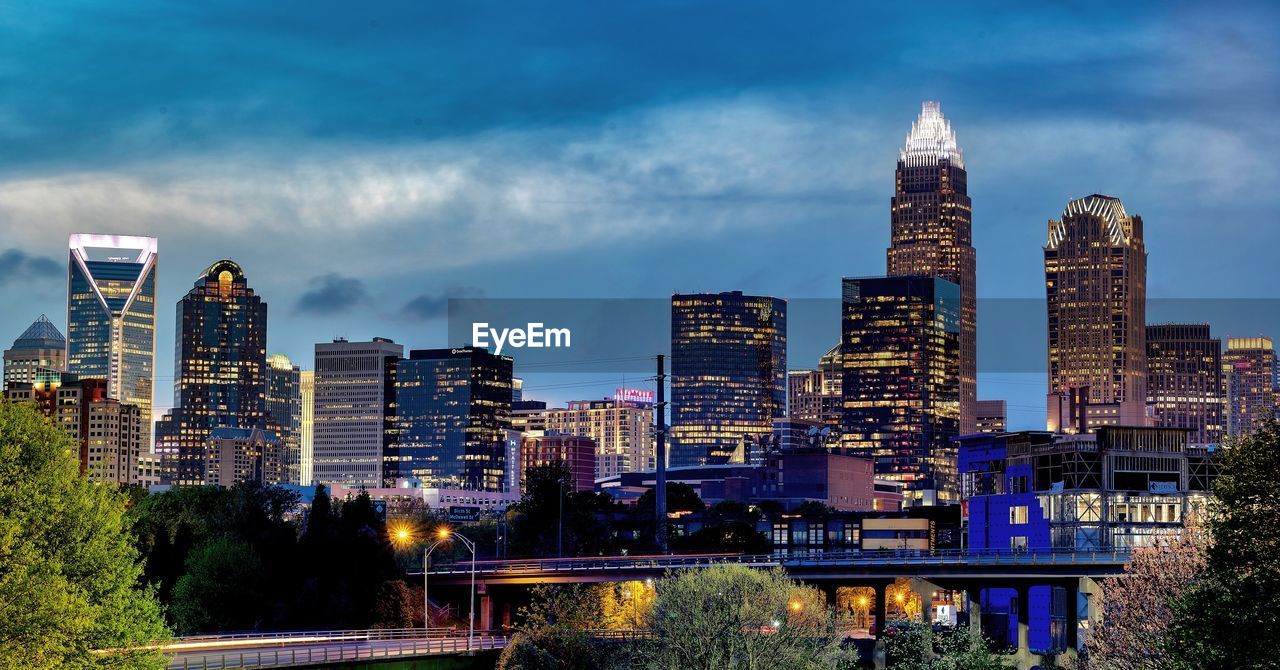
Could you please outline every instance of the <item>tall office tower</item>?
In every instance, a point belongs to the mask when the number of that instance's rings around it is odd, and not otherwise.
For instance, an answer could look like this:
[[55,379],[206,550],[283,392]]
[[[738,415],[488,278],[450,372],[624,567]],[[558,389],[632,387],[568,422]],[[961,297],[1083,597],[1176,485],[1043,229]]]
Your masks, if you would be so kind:
[[[1048,241],[1044,249],[1048,321],[1049,431],[1089,430],[1102,425],[1146,426],[1146,349],[1145,338],[1146,260],[1142,218],[1129,215],[1118,198],[1095,194],[1068,202],[1060,220],[1048,222]],[[1074,421],[1064,418],[1062,398],[1072,398]]]
[[843,414],[841,443],[848,454],[875,459],[875,477],[902,482],[907,505],[932,505],[957,501],[958,488],[955,438],[958,434],[960,386],[959,369],[961,308],[960,287],[938,277],[877,277],[843,279],[842,355],[843,363]]
[[280,478],[284,483],[297,484],[301,482],[301,424],[302,416],[301,371],[285,354],[274,354],[267,357],[266,378],[266,406],[269,426],[278,438],[283,460],[284,469]]
[[671,381],[672,398],[670,467],[723,463],[740,460],[748,443],[755,443],[772,432],[772,420],[786,415],[786,301],[777,298],[745,295],[738,291],[713,294],[677,294],[672,296]]
[[628,472],[650,471],[656,468],[654,418],[653,404],[619,399],[623,394],[619,392],[618,397],[596,400],[569,401],[567,409],[556,409],[547,411],[547,429],[549,433],[587,437],[593,441],[596,447],[594,479],[600,479]]
[[[574,492],[589,492],[594,490],[594,474],[598,469],[595,462],[598,451],[596,443],[589,437],[574,435],[543,435],[525,437],[522,442],[520,472],[527,473],[531,468],[562,462],[568,467]],[[521,480],[521,489],[525,485]]]
[[156,451],[162,456],[165,479],[170,484],[197,485],[206,483],[205,472],[209,436],[215,428],[264,428],[266,423],[266,365],[267,305],[249,286],[240,266],[229,260],[219,260],[200,274],[193,287],[177,304],[175,359],[174,406],[156,427]]
[[811,370],[793,370],[788,372],[788,417],[792,419],[814,422],[830,427],[833,431],[839,431],[842,408],[842,366],[840,358],[840,348],[838,344],[820,358],[818,368]]
[[17,382],[8,387],[6,394],[11,401],[32,403],[77,442],[80,471],[93,480],[130,485],[146,485],[154,482],[143,476],[141,459],[145,454],[145,429],[139,408],[108,397],[108,382],[102,379],[80,378],[67,373],[45,372],[36,382]]
[[74,234],[69,239],[68,301],[66,371],[76,375],[107,380],[109,396],[139,408],[145,429],[145,451],[151,451],[151,428],[153,416],[156,298],[157,241],[154,237]]
[[1225,428],[1225,391],[1222,362],[1222,341],[1218,338],[1211,338],[1209,324],[1165,324],[1146,326],[1146,345],[1148,369],[1147,384],[1147,401],[1154,409],[1156,427],[1185,429],[1189,431],[1188,443],[1196,447],[1221,443]]
[[1260,421],[1276,416],[1277,404],[1273,384],[1275,356],[1272,338],[1262,337],[1228,338],[1226,350],[1222,357],[1228,407],[1227,431],[1230,436],[1241,436],[1253,430]]
[[66,340],[60,331],[43,314],[28,327],[14,342],[12,347],[3,352],[3,387],[7,388],[12,385],[20,383],[31,384],[36,382],[39,372],[61,372],[66,370]]
[[454,349],[415,350],[396,365],[397,442],[385,459],[385,477],[389,485],[400,480],[417,480],[423,487],[499,491],[505,489],[506,430],[510,428],[513,360],[474,346]]
[[305,486],[313,485],[314,431],[315,384],[315,375],[313,370],[304,370],[300,372],[299,385],[300,390],[299,457],[299,483]]
[[376,337],[368,342],[352,342],[339,338],[330,343],[315,344],[314,401],[314,422],[312,442],[312,481],[323,484],[339,484],[349,488],[377,488],[383,486],[383,459],[395,434],[395,365],[403,354],[403,346],[388,339]]
[[891,245],[887,252],[887,275],[892,276],[938,276],[960,287],[960,433],[967,434],[976,431],[975,413],[977,369],[976,251],[972,245],[972,207],[967,191],[967,176],[963,155],[949,121],[944,118],[938,102],[924,102],[921,113],[908,134],[897,164],[894,195],[891,201]]
[[976,433],[981,434],[999,434],[1007,431],[1007,404],[1005,400],[978,400],[975,407]]

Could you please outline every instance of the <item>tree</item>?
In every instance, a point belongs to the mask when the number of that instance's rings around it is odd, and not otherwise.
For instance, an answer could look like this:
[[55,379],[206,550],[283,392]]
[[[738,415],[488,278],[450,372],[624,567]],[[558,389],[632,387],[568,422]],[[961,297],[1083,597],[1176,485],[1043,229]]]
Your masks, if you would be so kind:
[[1188,516],[1182,533],[1161,538],[1156,545],[1134,549],[1123,575],[1105,579],[1100,582],[1102,591],[1100,608],[1102,621],[1085,640],[1090,667],[1114,670],[1175,670],[1183,665],[1167,651],[1172,643],[1170,628],[1177,603],[1191,587],[1204,567],[1207,536],[1202,526],[1194,516]]
[[127,496],[113,487],[92,483],[79,473],[79,463],[72,454],[77,444],[32,407],[0,400],[0,668],[161,668],[165,662],[156,652],[128,650],[168,636],[153,591],[139,585],[143,572],[125,515]]
[[512,537],[509,547],[512,553],[539,556],[599,554],[611,552],[614,548],[614,539],[608,527],[596,517],[607,509],[607,498],[592,492],[573,492],[572,473],[563,461],[557,461],[544,465],[531,467],[525,472],[521,500],[512,506],[510,520]]
[[898,620],[888,627],[885,636],[886,667],[890,670],[1012,670],[1015,665],[990,652],[985,641],[973,635],[967,627],[956,627],[934,634],[929,624]]
[[1271,668],[1279,665],[1274,641],[1280,628],[1280,565],[1280,424],[1271,418],[1253,432],[1226,446],[1219,478],[1214,485],[1216,503],[1208,507],[1207,524],[1213,542],[1206,552],[1204,568],[1186,595],[1175,604],[1175,620],[1169,632],[1171,654],[1186,668]]
[[827,608],[824,593],[790,580],[781,569],[765,571],[737,566],[721,566],[685,571],[659,581],[651,623],[653,641],[642,650],[648,667],[657,669],[680,668],[708,670],[723,668],[741,668],[745,670],[830,668],[845,657],[834,614]]
[[589,632],[604,627],[615,613],[611,603],[616,586],[612,584],[572,584],[568,585],[537,585],[532,590],[530,603],[518,611],[520,633],[500,658],[496,667],[507,670],[541,670],[545,668],[571,668],[585,670],[602,670],[631,668],[629,648],[614,641],[597,639]]
[[263,578],[263,565],[253,545],[225,537],[219,537],[197,547],[189,556],[185,573],[177,581],[170,606],[173,623],[176,630],[183,634],[249,630],[257,628],[265,614],[264,607],[269,603]]

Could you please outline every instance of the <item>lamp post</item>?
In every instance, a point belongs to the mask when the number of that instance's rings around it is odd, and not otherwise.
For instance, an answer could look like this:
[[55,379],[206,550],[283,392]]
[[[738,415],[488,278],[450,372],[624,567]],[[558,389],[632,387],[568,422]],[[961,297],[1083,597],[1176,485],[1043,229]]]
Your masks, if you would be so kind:
[[472,554],[471,567],[468,644],[468,651],[472,650],[474,642],[475,600],[476,558],[476,546],[474,542],[457,532],[447,528],[441,528],[437,533],[438,539],[436,544],[455,538],[459,539]]
[[[445,538],[440,538],[424,547],[423,556],[424,615],[424,636],[430,628],[430,608],[428,584],[430,557],[435,548],[445,541]],[[393,532],[392,543],[399,547],[405,547],[412,543],[415,539],[413,532],[407,528],[401,528]]]

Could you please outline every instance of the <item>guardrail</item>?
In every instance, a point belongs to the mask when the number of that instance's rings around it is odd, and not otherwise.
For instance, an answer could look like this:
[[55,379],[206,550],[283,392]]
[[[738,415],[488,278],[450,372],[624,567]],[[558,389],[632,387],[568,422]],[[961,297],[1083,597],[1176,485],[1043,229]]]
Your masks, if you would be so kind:
[[167,651],[180,651],[185,649],[224,646],[244,646],[256,643],[263,645],[279,645],[318,642],[373,641],[434,638],[460,634],[466,635],[466,629],[438,627],[434,628],[366,629],[268,632],[270,633],[254,632],[184,636],[167,642],[157,642],[146,648],[157,648]]
[[465,636],[406,640],[391,640],[375,641],[375,646],[346,644],[301,645],[290,648],[280,648],[215,652],[205,654],[188,652],[172,658],[166,667],[170,670],[222,670],[236,668],[277,668],[311,666],[354,661],[366,661],[407,657],[467,653],[502,649],[509,641],[509,635],[476,635],[473,645]]
[[[1129,550],[1115,549],[1094,551],[1054,550],[1034,550],[1021,552],[944,550],[930,551],[896,550],[863,550],[827,551],[811,554],[709,555],[680,555],[633,557],[621,556],[545,559],[522,559],[477,562],[476,569],[477,574],[507,574],[600,571],[657,570],[709,567],[715,565],[741,565],[763,567],[879,566],[883,565],[906,566],[1012,565],[1021,566],[1073,564],[1113,564],[1128,561]],[[470,565],[455,564],[433,567],[431,574],[449,575],[470,574]]]

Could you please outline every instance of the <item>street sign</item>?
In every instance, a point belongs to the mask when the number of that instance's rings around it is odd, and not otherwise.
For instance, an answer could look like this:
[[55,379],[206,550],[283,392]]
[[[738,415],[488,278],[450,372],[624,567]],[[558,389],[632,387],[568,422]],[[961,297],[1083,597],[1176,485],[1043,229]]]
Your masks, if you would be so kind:
[[456,523],[473,523],[479,521],[481,508],[474,506],[450,506],[448,509],[448,521]]

